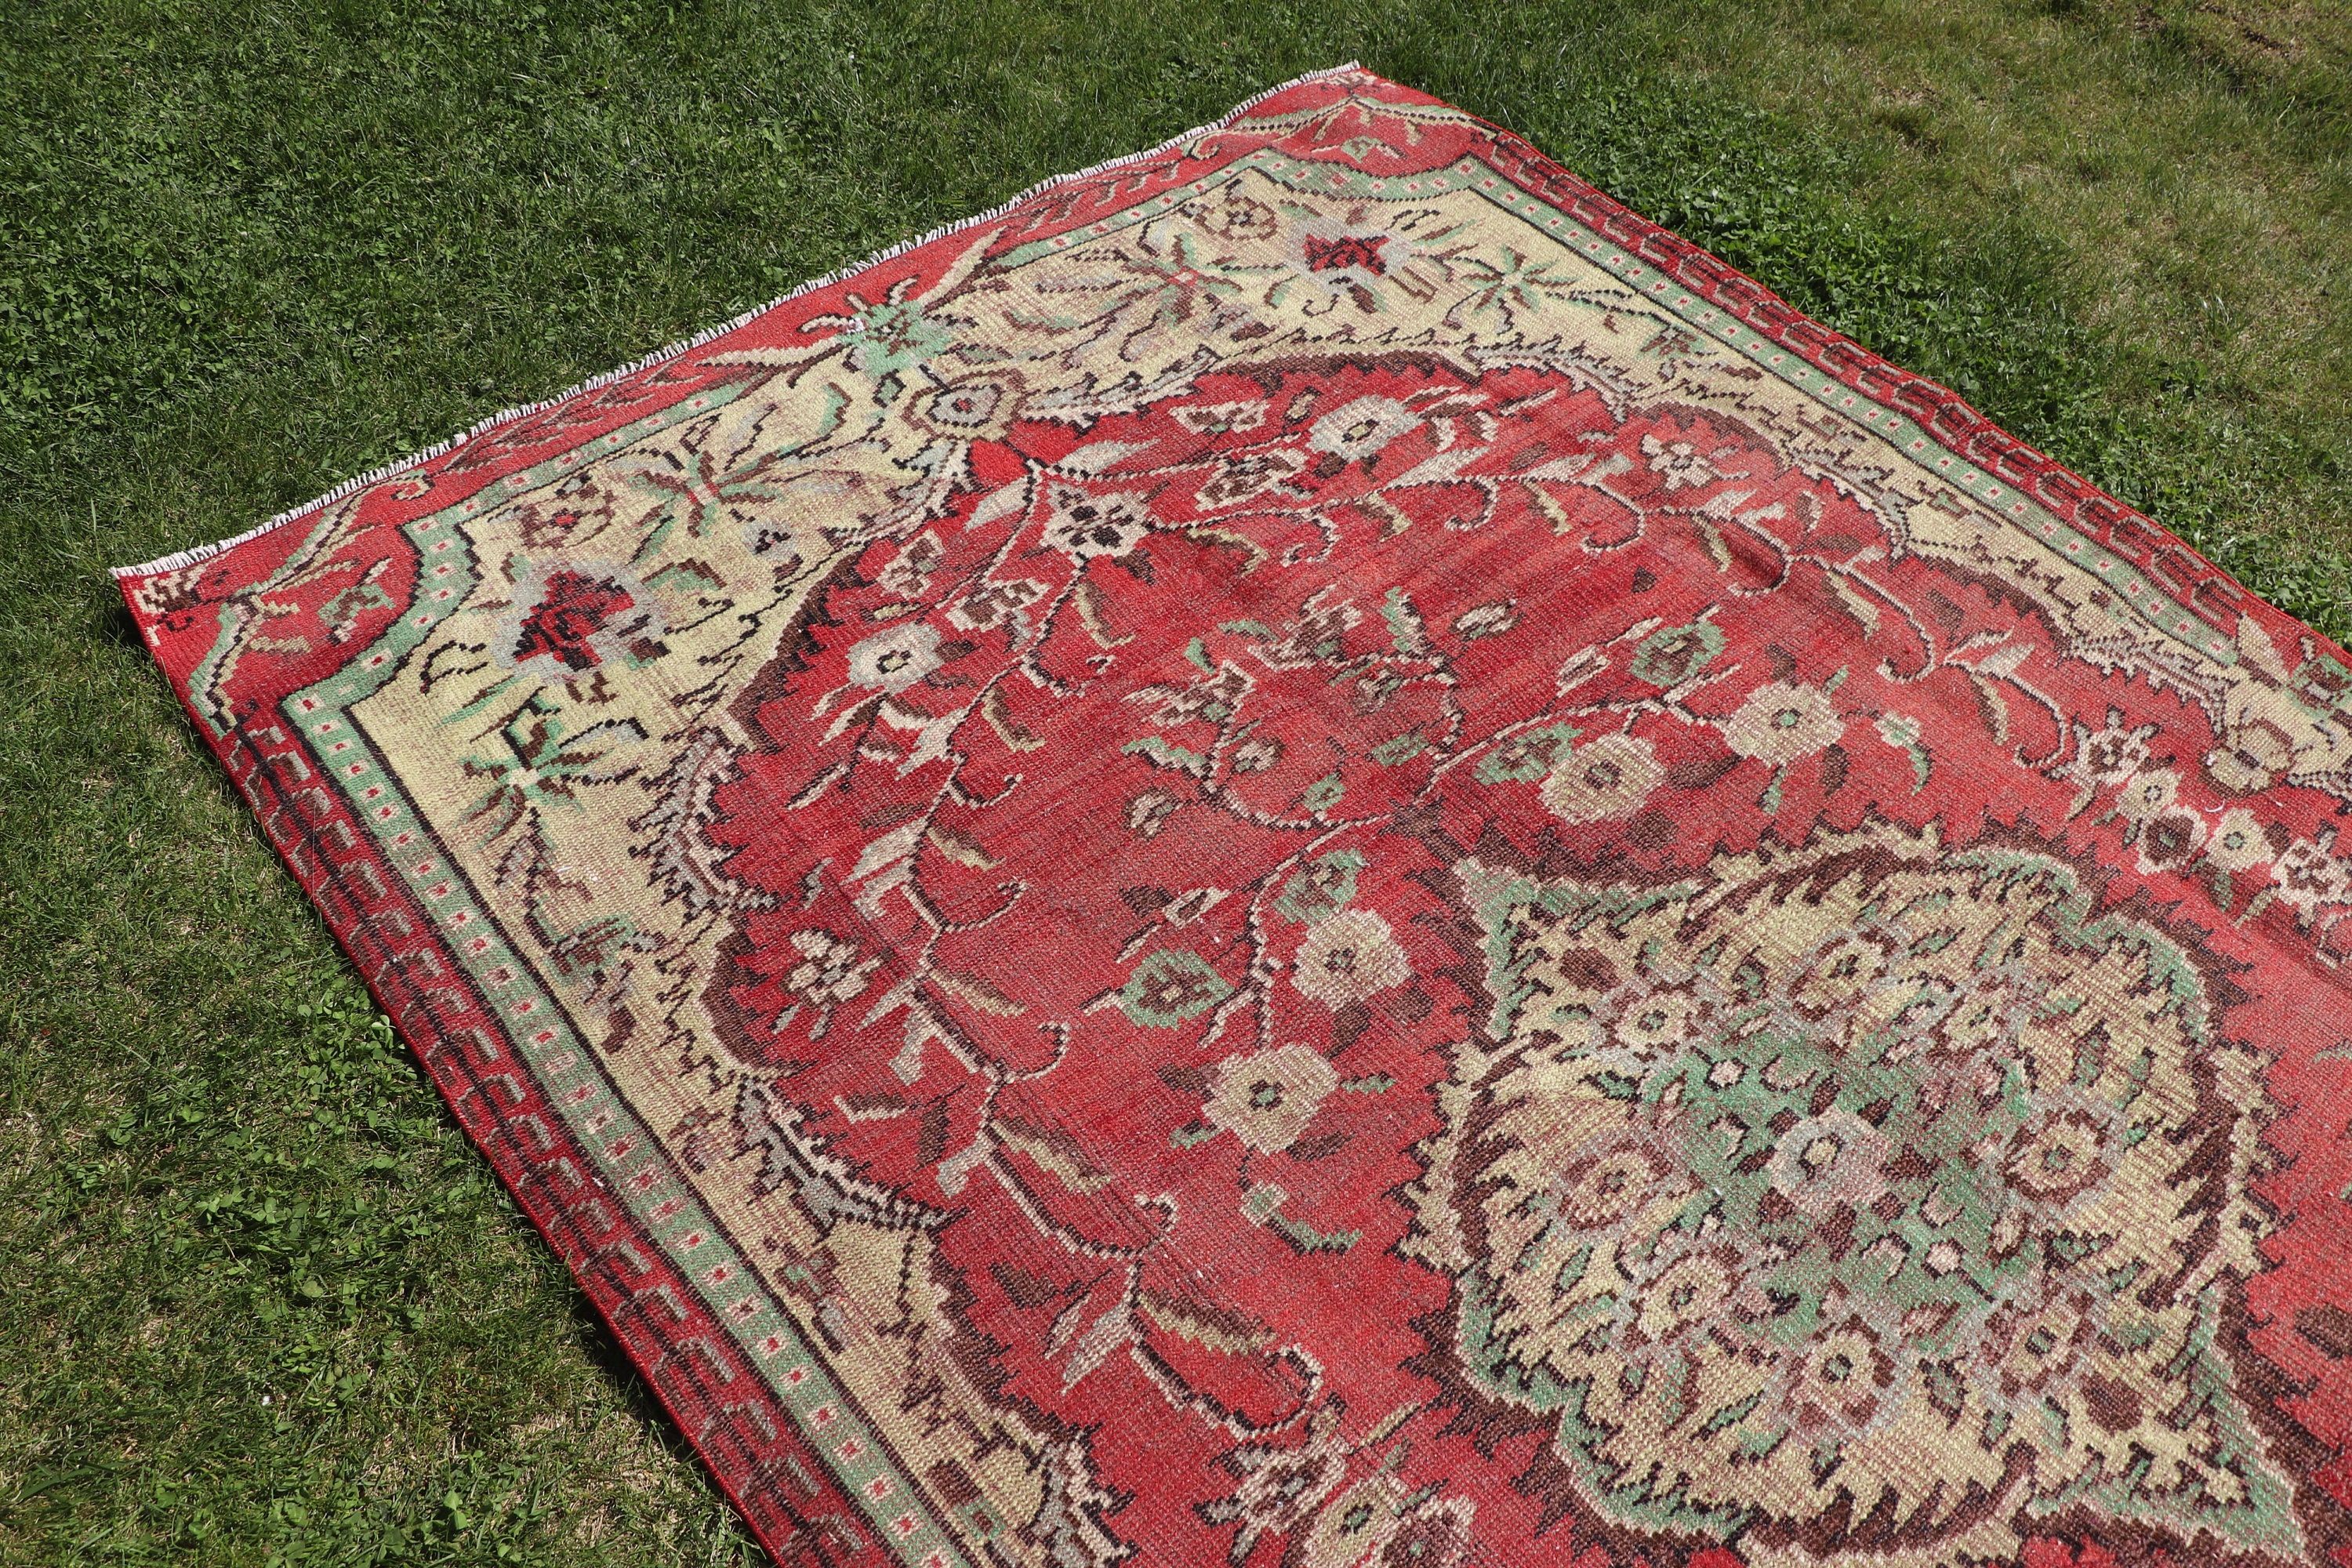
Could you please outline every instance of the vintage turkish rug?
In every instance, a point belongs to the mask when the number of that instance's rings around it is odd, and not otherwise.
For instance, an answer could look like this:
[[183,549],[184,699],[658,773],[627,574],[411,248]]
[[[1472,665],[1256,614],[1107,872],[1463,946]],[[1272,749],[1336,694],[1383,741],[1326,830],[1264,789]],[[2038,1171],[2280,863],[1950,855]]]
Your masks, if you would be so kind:
[[2127,509],[1474,117],[1353,68],[1303,79],[1156,151],[1062,181],[222,545],[123,573],[131,610],[191,715],[449,1101],[779,1561],[873,1567],[2155,1568],[2352,1564],[2352,1225],[2347,1224],[2352,661]]

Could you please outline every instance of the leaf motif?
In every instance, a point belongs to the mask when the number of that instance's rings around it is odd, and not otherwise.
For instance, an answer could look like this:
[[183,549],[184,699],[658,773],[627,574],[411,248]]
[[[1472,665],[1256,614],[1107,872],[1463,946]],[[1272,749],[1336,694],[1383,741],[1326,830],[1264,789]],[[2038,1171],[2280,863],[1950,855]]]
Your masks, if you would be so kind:
[[1026,1154],[1040,1167],[1055,1177],[1068,1190],[1082,1194],[1095,1193],[1111,1183],[1115,1174],[1097,1163],[1076,1138],[1060,1128],[1001,1117],[994,1123],[995,1137],[1007,1147]]
[[2009,712],[2006,701],[1991,681],[1969,668],[1968,673],[1979,702],[1985,719],[1995,741],[2006,741],[2009,736]]
[[1086,476],[1097,476],[1130,453],[1147,447],[1150,444],[1110,439],[1087,444],[1074,449],[1053,465],[1057,470]]
[[1274,1340],[1273,1331],[1240,1311],[1180,1300],[1163,1293],[1145,1291],[1139,1297],[1145,1315],[1156,1326],[1205,1348],[1227,1354],[1244,1354],[1264,1351]]
[[2281,680],[2289,679],[2287,668],[2273,642],[2252,613],[2240,615],[2234,637],[2237,651],[2245,661],[2263,672]]
[[1031,484],[1025,478],[1018,482],[1006,484],[991,492],[975,508],[964,525],[969,529],[982,528],[1008,515],[1025,510],[1030,500]]
[[1016,752],[1033,752],[1045,745],[1044,739],[1028,731],[1013,717],[1001,688],[991,687],[980,704],[982,713],[1004,745]]
[[1014,1001],[979,977],[938,969],[932,973],[931,979],[940,988],[979,1011],[999,1016],[1017,1016],[1027,1010],[1026,1005]]
[[1486,449],[1483,445],[1465,444],[1430,456],[1391,481],[1385,488],[1397,489],[1454,482],[1461,469],[1485,455]]
[[1730,572],[1733,563],[1731,552],[1720,531],[1714,522],[1699,512],[1689,513],[1692,521],[1697,528],[1709,556],[1720,572]]
[[1554,533],[1564,536],[1572,531],[1574,523],[1571,516],[1565,508],[1543,485],[1532,481],[1522,476],[1522,486],[1534,503],[1549,523]]
[[1425,624],[1420,613],[1402,588],[1391,585],[1383,602],[1382,614],[1391,634],[1392,645],[1400,657],[1412,658],[1427,658],[1431,652]]
[[865,848],[848,878],[851,881],[860,880],[908,858],[914,851],[923,829],[922,824],[918,820],[893,829],[871,841]]
[[975,869],[990,869],[1000,864],[998,858],[989,855],[980,844],[956,828],[944,824],[934,823],[928,831],[929,841],[945,856],[961,865]]
[[[1119,1303],[1103,1313],[1087,1330],[1072,1340],[1064,1374],[1064,1388],[1066,1392],[1102,1363],[1115,1349],[1136,1339],[1132,1320],[1126,1307]],[[1082,1300],[1070,1310],[1074,1314],[1084,1304]],[[1059,1321],[1055,1331],[1061,1331]]]
[[1983,675],[2004,679],[2013,679],[2017,670],[2032,654],[2032,645],[2022,642],[2013,642],[1974,662],[1974,668]]
[[1082,581],[1075,588],[1073,595],[1081,621],[1097,645],[1108,650],[1132,640],[1133,633],[1114,633],[1110,628],[1107,613],[1107,603],[1101,590],[1090,582]]
[[1853,585],[1840,574],[1832,572],[1825,575],[1841,607],[1854,617],[1863,626],[1865,636],[1876,633],[1881,616],[1877,605]]

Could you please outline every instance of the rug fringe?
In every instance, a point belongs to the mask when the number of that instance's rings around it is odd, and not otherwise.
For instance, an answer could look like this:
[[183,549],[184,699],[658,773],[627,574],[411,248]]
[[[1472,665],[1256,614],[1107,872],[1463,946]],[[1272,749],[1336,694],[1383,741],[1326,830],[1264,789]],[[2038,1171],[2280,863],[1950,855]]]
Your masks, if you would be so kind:
[[676,358],[740,328],[782,305],[945,237],[996,221],[1029,199],[1066,184],[1092,177],[1127,164],[1154,158],[1228,125],[1265,101],[1303,84],[1362,71],[1360,62],[1353,61],[1306,73],[1246,98],[1219,117],[1150,147],[1040,181],[995,206],[899,242],[803,283],[779,297],[622,366],[591,377],[552,396],[512,406],[483,419],[433,446],[342,481],[321,496],[282,512],[234,537],[173,552],[142,563],[110,568],[114,578],[123,580],[182,569],[233,549],[370,487],[420,466],[499,426],[545,410]]

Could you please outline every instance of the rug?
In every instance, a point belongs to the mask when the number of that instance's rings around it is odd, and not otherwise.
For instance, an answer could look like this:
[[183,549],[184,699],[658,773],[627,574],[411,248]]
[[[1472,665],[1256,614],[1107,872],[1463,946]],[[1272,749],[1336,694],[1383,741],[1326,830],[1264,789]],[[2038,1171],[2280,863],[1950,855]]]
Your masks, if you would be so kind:
[[1159,149],[1059,181],[218,545],[122,572],[130,610],[188,712],[446,1099],[779,1563],[920,1567],[1568,1568],[2257,1568],[2352,1563],[2352,1148],[2346,1140],[2352,656],[2261,603],[2159,527],[1477,119],[1353,67],[1297,80]]

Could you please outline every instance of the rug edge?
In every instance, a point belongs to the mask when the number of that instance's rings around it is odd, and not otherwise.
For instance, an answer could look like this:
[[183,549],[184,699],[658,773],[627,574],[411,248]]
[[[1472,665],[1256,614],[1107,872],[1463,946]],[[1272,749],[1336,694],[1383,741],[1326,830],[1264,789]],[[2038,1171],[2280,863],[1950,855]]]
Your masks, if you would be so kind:
[[1034,198],[1058,187],[1167,153],[1230,124],[1268,100],[1303,86],[1351,74],[1370,74],[1360,60],[1306,72],[1252,94],[1216,117],[1145,147],[1037,181],[996,205],[897,242],[801,283],[780,296],[545,397],[512,405],[483,418],[433,445],[342,480],[324,493],[229,538],[192,546],[145,562],[109,568],[111,577],[122,583],[195,565],[262,537],[362,490],[426,464],[494,430],[676,359],[748,325],[781,307],[951,235],[999,220]]

